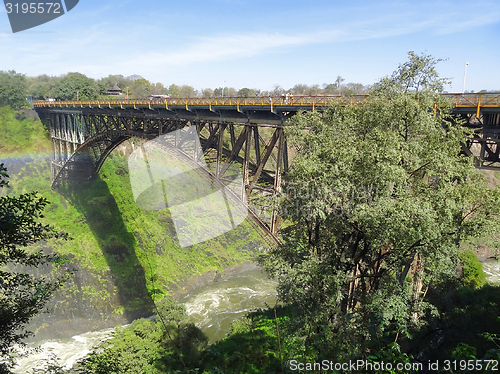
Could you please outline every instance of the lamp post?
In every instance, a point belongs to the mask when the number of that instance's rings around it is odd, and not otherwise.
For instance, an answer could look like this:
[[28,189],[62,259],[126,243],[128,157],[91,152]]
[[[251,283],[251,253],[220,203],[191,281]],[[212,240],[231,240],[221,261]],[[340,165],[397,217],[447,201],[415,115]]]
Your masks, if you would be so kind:
[[127,87],[127,93],[126,98],[128,101],[129,91],[129,87]]
[[466,92],[465,91],[466,74],[467,66],[470,64],[467,62],[465,63],[464,74],[463,85],[463,89],[462,93]]
[[77,101],[79,101],[79,91],[77,91]]
[[224,91],[225,82],[226,82],[224,79],[222,89],[222,99],[224,96],[223,97]]

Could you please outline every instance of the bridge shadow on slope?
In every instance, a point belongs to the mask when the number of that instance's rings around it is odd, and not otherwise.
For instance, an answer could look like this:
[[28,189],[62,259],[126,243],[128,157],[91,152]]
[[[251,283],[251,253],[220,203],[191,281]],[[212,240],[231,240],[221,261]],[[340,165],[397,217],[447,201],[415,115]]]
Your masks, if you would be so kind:
[[59,187],[58,191],[84,216],[88,225],[94,236],[111,271],[115,286],[118,291],[118,295],[110,295],[112,300],[118,298],[120,305],[124,307],[123,317],[130,322],[138,318],[151,315],[154,309],[154,304],[148,292],[145,272],[135,253],[136,240],[133,234],[127,230],[118,206],[106,183],[102,179],[97,179],[84,182],[71,183]]

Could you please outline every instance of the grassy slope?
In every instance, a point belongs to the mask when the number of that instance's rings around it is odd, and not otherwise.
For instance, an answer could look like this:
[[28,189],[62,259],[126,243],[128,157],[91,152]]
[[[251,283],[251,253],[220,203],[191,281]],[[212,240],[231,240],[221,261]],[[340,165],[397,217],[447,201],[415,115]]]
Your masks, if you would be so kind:
[[0,140],[0,158],[21,156],[29,154],[38,154],[50,151],[51,142],[49,138],[47,129],[45,129],[40,121],[33,118],[25,118],[22,112],[17,112],[6,106],[0,108],[0,132],[2,136]]
[[[91,305],[98,309],[106,309],[122,314],[152,306],[148,294],[155,290],[159,299],[163,293],[171,293],[188,278],[212,270],[216,271],[252,259],[256,249],[264,245],[258,235],[246,221],[236,229],[217,238],[191,247],[181,248],[175,238],[175,231],[168,211],[144,211],[135,205],[130,187],[126,159],[117,155],[107,160],[101,171],[101,178],[69,187],[63,187],[59,193],[50,190],[50,165],[46,159],[37,159],[24,166],[19,172],[11,173],[11,192],[16,194],[36,190],[51,202],[45,213],[45,220],[59,230],[69,232],[73,239],[68,242],[51,242],[48,246],[63,254],[67,254],[78,268],[78,279],[66,285],[64,294],[58,299],[67,301],[67,307],[60,313],[67,314],[67,310],[77,308],[75,300]],[[8,135],[0,140],[0,160],[21,154],[31,154],[41,151],[47,152],[51,144],[41,122],[29,119],[17,120],[14,111],[1,107],[0,130]]]

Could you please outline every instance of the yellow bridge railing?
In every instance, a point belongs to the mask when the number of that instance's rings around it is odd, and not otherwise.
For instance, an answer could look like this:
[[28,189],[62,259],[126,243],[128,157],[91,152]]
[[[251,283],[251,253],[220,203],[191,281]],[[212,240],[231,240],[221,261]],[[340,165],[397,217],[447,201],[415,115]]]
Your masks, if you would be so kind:
[[[270,107],[272,111],[274,107],[311,107],[311,108],[327,106],[334,104],[347,105],[361,105],[368,95],[338,96],[307,96],[281,95],[283,96],[249,97],[179,98],[127,100],[118,99],[116,100],[97,100],[87,101],[83,100],[75,101],[34,101],[33,105],[40,108],[45,107],[96,107],[103,108],[107,107],[140,106],[164,106],[167,110],[169,106],[181,106],[187,109],[191,106],[204,106],[211,110],[213,106],[222,107],[226,106],[234,107],[238,110],[242,107]],[[500,108],[500,93],[469,93],[461,94],[452,93],[450,94],[442,94],[442,96],[449,99],[454,107],[473,108],[477,108],[477,114],[479,115],[480,108],[493,107]]]

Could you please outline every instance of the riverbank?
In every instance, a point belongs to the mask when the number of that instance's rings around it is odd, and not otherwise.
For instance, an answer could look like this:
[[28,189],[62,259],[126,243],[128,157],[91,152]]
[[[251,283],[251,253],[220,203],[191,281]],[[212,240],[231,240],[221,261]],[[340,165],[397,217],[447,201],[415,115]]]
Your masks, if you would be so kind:
[[[184,283],[183,290],[179,290],[175,296],[186,308],[191,321],[204,332],[212,343],[222,338],[228,333],[231,322],[258,308],[265,308],[267,304],[273,306],[276,299],[276,282],[269,279],[256,264],[248,262],[233,266],[219,272],[208,272],[188,280]],[[42,364],[53,356],[58,358],[58,364],[69,370],[76,362],[92,351],[95,346],[113,336],[114,328],[100,330],[87,332],[62,339],[46,339],[35,344],[43,349],[39,352],[18,360],[19,366],[15,369],[16,373],[26,373],[35,368],[40,368]]]
[[171,288],[171,295],[175,301],[179,301],[189,295],[194,289],[217,283],[230,277],[251,271],[260,270],[260,267],[255,263],[249,262],[245,262],[240,264],[234,265],[220,271],[218,270],[211,270],[199,275],[194,275]]

